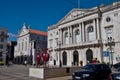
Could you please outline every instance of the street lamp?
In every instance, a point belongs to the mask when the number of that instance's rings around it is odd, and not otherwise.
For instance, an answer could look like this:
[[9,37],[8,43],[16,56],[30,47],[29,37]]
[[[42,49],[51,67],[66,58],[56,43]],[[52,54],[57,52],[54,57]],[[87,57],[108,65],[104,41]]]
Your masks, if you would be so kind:
[[111,63],[111,68],[113,64],[113,53],[112,46],[116,45],[115,44],[114,39],[112,37],[108,37],[108,41],[107,46],[109,46],[109,60]]

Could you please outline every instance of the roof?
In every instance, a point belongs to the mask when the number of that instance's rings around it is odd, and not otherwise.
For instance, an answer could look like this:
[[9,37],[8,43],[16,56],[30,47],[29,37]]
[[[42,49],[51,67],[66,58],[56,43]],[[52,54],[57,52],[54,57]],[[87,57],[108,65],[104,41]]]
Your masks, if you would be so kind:
[[47,36],[47,32],[45,32],[37,30],[29,29],[30,33],[36,34],[40,35]]

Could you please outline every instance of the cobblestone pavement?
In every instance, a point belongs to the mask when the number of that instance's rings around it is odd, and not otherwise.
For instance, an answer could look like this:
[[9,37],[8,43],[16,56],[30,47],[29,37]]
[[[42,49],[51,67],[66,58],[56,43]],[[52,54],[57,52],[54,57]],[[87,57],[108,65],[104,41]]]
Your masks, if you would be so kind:
[[21,65],[12,65],[10,66],[0,66],[0,80],[40,80],[40,79],[29,77],[29,67],[28,67]]
[[72,77],[70,76],[64,76],[66,77],[62,77],[52,78],[46,79],[49,80],[72,80]]
[[[31,77],[29,77],[29,67],[31,67],[31,66],[17,65],[13,65],[9,66],[0,66],[0,80],[43,80],[41,79]],[[47,79],[48,80],[72,80],[71,76],[67,76],[63,77],[51,78]]]

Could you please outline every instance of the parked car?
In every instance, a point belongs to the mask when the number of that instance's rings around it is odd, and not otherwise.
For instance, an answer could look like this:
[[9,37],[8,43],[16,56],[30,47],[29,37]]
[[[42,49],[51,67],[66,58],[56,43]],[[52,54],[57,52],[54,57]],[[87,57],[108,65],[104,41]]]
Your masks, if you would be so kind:
[[115,64],[114,63],[113,67],[116,68],[120,67],[120,62]]
[[120,80],[120,67],[117,69],[112,70],[112,72],[110,76],[112,80]]
[[103,80],[108,78],[111,73],[111,70],[109,66],[105,64],[101,64],[99,63],[95,64],[89,63],[91,64],[88,64],[81,68],[83,69],[76,71],[72,74],[72,80]]
[[112,74],[111,72],[111,77],[112,79],[110,80],[120,80],[120,72],[113,72]]

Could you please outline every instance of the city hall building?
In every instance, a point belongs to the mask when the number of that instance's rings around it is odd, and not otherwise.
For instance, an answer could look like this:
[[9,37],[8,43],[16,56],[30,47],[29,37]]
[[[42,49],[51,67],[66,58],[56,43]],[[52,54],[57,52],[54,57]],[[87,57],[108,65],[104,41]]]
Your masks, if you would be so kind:
[[39,53],[42,58],[43,49],[46,49],[47,47],[47,32],[45,32],[37,30],[31,29],[30,27],[26,27],[25,23],[24,25],[23,23],[22,29],[18,32],[17,39],[17,45],[15,46],[14,55],[15,63],[22,64],[25,62],[23,61],[27,61],[27,63],[36,64],[36,60],[35,57],[36,59],[36,54]]
[[100,61],[98,62],[103,62],[113,64],[120,62],[120,2],[116,2],[108,6],[102,5],[98,7],[94,7],[90,9],[73,9],[64,17],[57,23],[53,25],[48,27],[48,46],[50,57],[49,61],[49,65],[53,65],[60,66],[60,65],[65,66],[80,66],[80,62],[83,62],[83,66],[84,65],[88,63],[92,63],[92,60],[96,58]]

